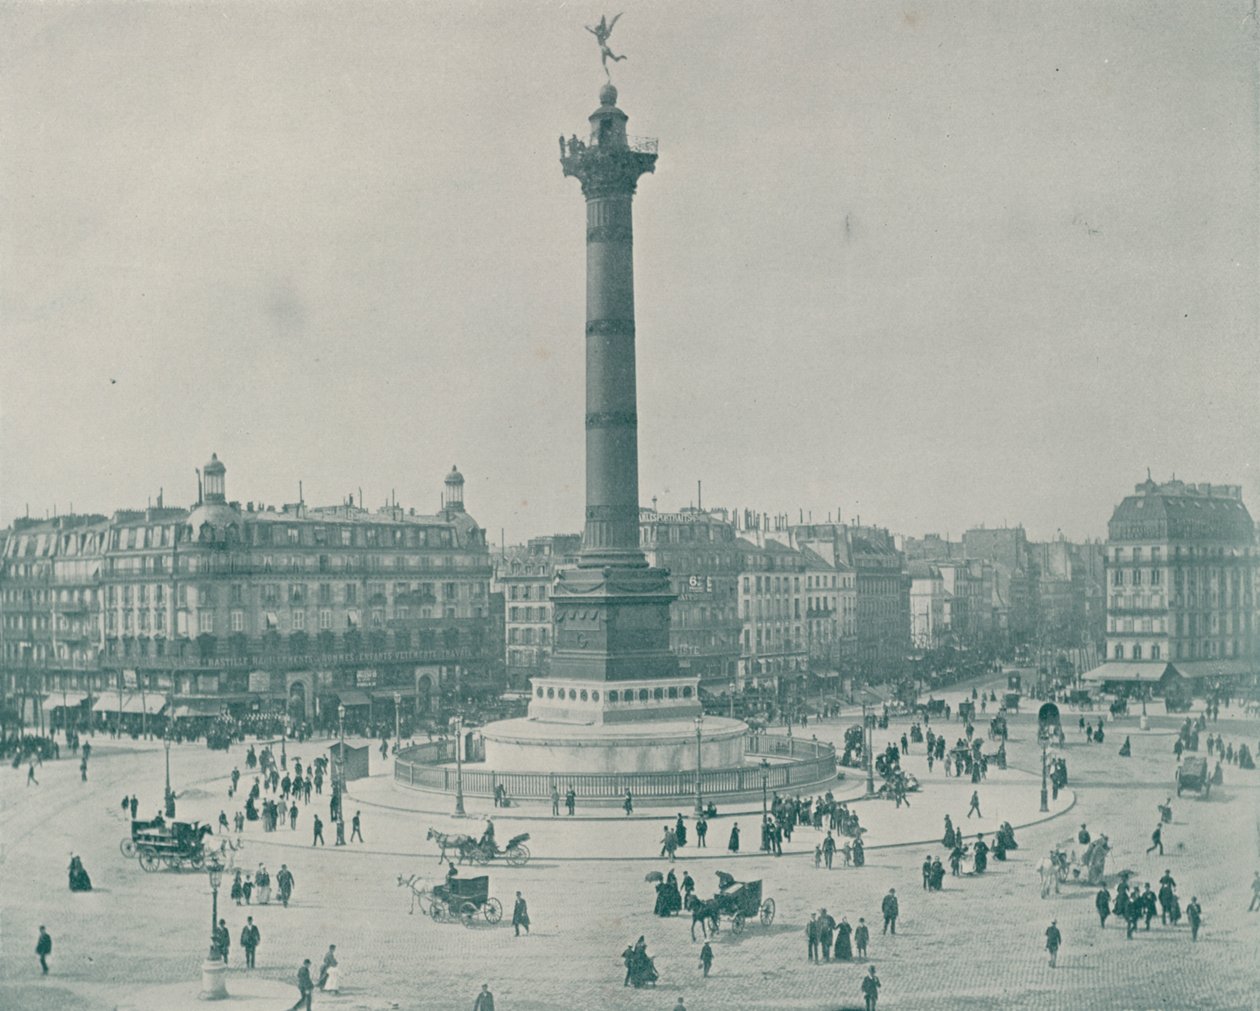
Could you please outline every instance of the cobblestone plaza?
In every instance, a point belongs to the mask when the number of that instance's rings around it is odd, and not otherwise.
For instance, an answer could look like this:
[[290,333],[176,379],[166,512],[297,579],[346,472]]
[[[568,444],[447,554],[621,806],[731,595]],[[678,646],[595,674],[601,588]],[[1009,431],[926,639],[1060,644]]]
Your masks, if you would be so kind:
[[[344,974],[339,996],[316,993],[315,1006],[371,1009],[469,1007],[481,983],[489,983],[499,1008],[671,1008],[681,995],[689,1008],[859,1008],[863,963],[807,963],[804,924],[819,907],[873,925],[870,958],[882,977],[881,1008],[1255,1007],[1260,916],[1246,912],[1257,854],[1260,774],[1230,768],[1209,799],[1175,798],[1163,856],[1144,853],[1162,801],[1173,791],[1173,716],[1153,715],[1150,732],[1139,733],[1136,716],[1109,720],[1106,744],[1087,744],[1065,713],[1070,784],[1041,815],[1035,717],[1026,712],[1012,719],[1008,770],[994,770],[979,788],[984,819],[965,818],[971,784],[928,772],[920,745],[906,760],[924,786],[903,809],[881,800],[853,802],[869,832],[866,867],[827,870],[814,867],[815,829],[799,827],[779,859],[756,852],[759,806],[722,813],[710,826],[707,851],[684,846],[674,866],[691,874],[702,896],[715,890],[715,871],[762,882],[778,908],[772,926],[751,923],[738,937],[726,925],[715,941],[713,975],[702,980],[687,918],[655,918],[649,872],[667,868],[657,855],[662,826],[678,812],[594,810],[555,818],[546,810],[508,808],[497,821],[501,838],[528,831],[534,856],[526,866],[489,865],[491,891],[508,909],[517,890],[528,899],[533,932],[517,938],[509,924],[439,924],[409,909],[398,875],[437,881],[444,871],[425,830],[478,832],[491,807],[470,802],[467,819],[454,819],[440,800],[394,787],[390,761],[374,756],[370,778],[351,784],[345,810],[362,812],[364,843],[311,848],[311,812],[326,813],[327,793],[301,809],[296,829],[267,833],[248,822],[234,863],[248,871],[287,863],[297,879],[293,903],[238,908],[221,888],[218,908],[233,936],[227,987],[241,1007],[283,1007],[296,995],[291,980],[303,957],[318,961],[335,942]],[[163,870],[148,874],[118,849],[127,828],[118,803],[123,794],[139,794],[141,814],[160,803],[164,770],[161,744],[97,738],[86,784],[70,758],[37,766],[38,786],[22,786],[26,771],[6,768],[1,1006],[28,1009],[195,1007],[211,900],[205,873]],[[1153,926],[1129,941],[1114,919],[1100,931],[1090,887],[1070,883],[1043,901],[1035,866],[1051,845],[1072,839],[1081,821],[1112,840],[1109,872],[1131,867],[1140,883],[1173,872],[1183,904],[1196,894],[1204,910],[1204,930],[1192,946],[1188,926]],[[971,833],[1015,823],[1020,848],[979,876],[948,877],[941,893],[923,892],[918,868],[926,854],[946,856],[939,842],[945,813]],[[226,796],[232,767],[244,768],[244,745],[224,754],[185,744],[171,749],[180,818],[213,821],[239,804]],[[642,933],[662,975],[656,989],[624,989],[619,953]],[[262,929],[256,969],[246,973],[237,939],[248,914]],[[90,893],[69,893],[63,877],[71,852],[80,854],[96,886]],[[32,946],[40,923],[56,938],[50,976],[41,979]],[[880,934],[880,900],[893,887],[902,899],[897,936]],[[1228,710],[1212,729],[1238,741],[1256,736],[1257,725]],[[1047,966],[1043,931],[1056,918],[1065,938],[1057,969]],[[313,760],[330,742],[311,741],[288,748],[288,759]],[[852,721],[843,716],[806,730],[836,739]],[[861,797],[861,774],[851,769],[837,796]],[[744,842],[738,857],[725,848],[732,821],[740,821]],[[875,742],[898,739],[907,725],[894,720]],[[1132,736],[1132,759],[1116,756],[1125,734]]]

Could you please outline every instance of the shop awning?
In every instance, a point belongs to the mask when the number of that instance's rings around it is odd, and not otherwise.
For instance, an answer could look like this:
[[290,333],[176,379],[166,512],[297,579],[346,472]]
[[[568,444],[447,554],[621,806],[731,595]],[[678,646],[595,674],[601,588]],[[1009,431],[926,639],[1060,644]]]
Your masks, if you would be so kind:
[[1212,679],[1238,677],[1253,673],[1258,668],[1249,661],[1236,659],[1223,659],[1183,662],[1178,660],[1173,665],[1178,674],[1187,679]]
[[83,691],[73,690],[63,693],[55,692],[45,696],[44,701],[45,708],[77,707],[88,697]]
[[92,711],[98,713],[108,713],[119,712],[122,705],[125,701],[125,696],[120,700],[119,695],[115,692],[108,692],[97,697],[92,707]]
[[142,714],[146,712],[150,715],[158,715],[166,706],[166,697],[160,694],[142,694],[138,693],[125,697],[121,712],[127,714]]
[[218,699],[193,698],[184,700],[176,705],[173,714],[175,718],[216,717],[220,715],[224,704]]
[[1133,662],[1111,662],[1105,663],[1083,674],[1081,679],[1094,683],[1116,682],[1121,683],[1158,683],[1172,666],[1162,661],[1146,662]]
[[370,699],[364,691],[346,689],[337,691],[333,693],[338,699],[340,703],[348,707],[353,706],[366,706],[370,704]]

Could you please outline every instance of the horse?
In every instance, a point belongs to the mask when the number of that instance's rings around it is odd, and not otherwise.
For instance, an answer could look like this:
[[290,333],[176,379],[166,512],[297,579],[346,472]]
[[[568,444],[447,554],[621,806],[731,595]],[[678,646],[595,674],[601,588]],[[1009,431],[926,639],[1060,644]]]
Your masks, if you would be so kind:
[[720,908],[716,897],[706,900],[700,899],[693,894],[688,895],[686,907],[692,912],[691,935],[692,941],[695,942],[694,929],[698,922],[701,926],[703,936],[708,939],[710,926],[715,937],[720,931],[719,916]]
[[[399,887],[405,886],[409,888],[411,903],[409,910],[409,915],[414,914],[415,907],[420,900],[431,895],[431,889],[419,883],[419,876],[415,874],[405,878],[400,874],[396,880]],[[423,912],[423,903],[421,907]]]
[[1040,898],[1048,899],[1052,885],[1056,895],[1060,893],[1060,885],[1063,875],[1065,857],[1062,851],[1055,850],[1036,865],[1040,878]]
[[426,841],[431,840],[436,841],[440,848],[438,860],[439,864],[446,859],[448,849],[456,851],[458,857],[458,863],[462,864],[470,849],[475,848],[477,844],[477,840],[466,834],[445,833],[429,828],[426,837]]

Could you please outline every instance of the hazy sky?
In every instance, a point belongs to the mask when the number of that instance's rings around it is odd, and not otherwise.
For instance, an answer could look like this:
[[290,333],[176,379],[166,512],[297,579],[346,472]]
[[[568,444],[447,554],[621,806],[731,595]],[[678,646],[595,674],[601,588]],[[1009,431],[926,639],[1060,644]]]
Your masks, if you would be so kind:
[[[1101,536],[1113,505],[1146,475],[1243,484],[1253,514],[1260,515],[1260,350],[1257,284],[1257,22],[1250,3],[625,3],[611,46],[630,57],[613,70],[632,133],[660,137],[658,172],[642,180],[635,206],[641,499],[685,506],[703,478],[705,503],[855,516],[910,534],[1021,520],[1033,535]],[[266,501],[335,502],[361,485],[372,507],[389,497],[432,511],[452,462],[466,474],[469,509],[498,539],[580,528],[582,515],[584,208],[578,184],[559,170],[556,135],[582,132],[603,78],[589,24],[602,12],[586,4],[415,3],[0,6],[0,322],[3,338],[0,522],[22,513],[140,506],[163,485],[168,504],[195,499],[194,470],[215,450],[228,466],[228,497]]]

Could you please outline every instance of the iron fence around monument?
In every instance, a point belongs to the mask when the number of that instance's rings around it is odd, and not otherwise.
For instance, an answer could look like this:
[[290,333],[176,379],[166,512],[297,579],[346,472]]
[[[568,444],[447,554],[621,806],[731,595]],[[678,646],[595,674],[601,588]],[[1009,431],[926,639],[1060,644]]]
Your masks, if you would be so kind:
[[[549,800],[554,787],[562,795],[571,787],[579,799],[613,801],[623,798],[628,788],[636,799],[689,797],[695,793],[696,772],[632,773],[566,773],[500,772],[466,765],[462,772],[462,789],[465,796],[493,797],[497,787],[503,787],[511,799]],[[837,767],[835,748],[829,744],[782,735],[751,733],[744,738],[747,756],[779,758],[763,770],[758,764],[701,771],[701,792],[707,797],[752,793],[762,789],[764,771],[766,790],[784,792],[814,787],[835,778]],[[447,741],[437,741],[402,750],[395,759],[394,780],[408,787],[454,793],[458,770],[445,764],[454,758]]]

